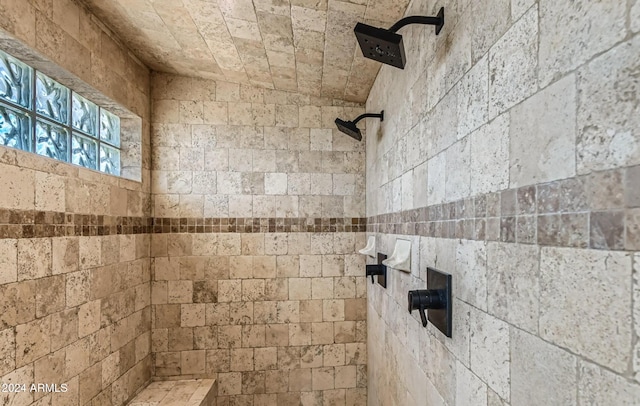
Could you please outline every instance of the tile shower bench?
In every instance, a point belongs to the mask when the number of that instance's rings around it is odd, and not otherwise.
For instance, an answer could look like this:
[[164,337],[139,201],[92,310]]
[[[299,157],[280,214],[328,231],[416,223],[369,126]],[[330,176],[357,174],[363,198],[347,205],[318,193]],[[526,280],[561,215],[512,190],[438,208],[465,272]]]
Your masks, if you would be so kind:
[[127,404],[129,406],[216,406],[216,381],[213,379],[192,379],[188,380],[162,381],[152,382]]

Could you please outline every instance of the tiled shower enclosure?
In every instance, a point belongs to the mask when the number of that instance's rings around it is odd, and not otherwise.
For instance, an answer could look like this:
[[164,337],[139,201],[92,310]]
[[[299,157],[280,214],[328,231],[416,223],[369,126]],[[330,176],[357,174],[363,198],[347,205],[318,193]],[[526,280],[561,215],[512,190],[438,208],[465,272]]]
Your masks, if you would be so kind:
[[[462,0],[327,0],[186,0],[179,2],[135,0],[1,0],[0,5],[0,235],[0,406],[123,406],[152,381],[197,381],[153,384],[152,388],[214,387],[217,406],[404,406],[639,405],[640,393],[640,1]],[[407,62],[403,71],[363,58],[352,30],[357,21],[387,28],[403,16],[436,14],[444,6],[446,23],[437,37],[432,26],[411,25],[401,29]],[[453,329],[451,339],[407,309],[407,291],[426,288],[427,266],[453,276]],[[357,252],[374,236],[376,251],[390,256],[398,238],[411,242],[410,272],[389,268],[385,288],[365,278],[365,265],[377,262]],[[334,121],[384,111],[384,119],[361,120],[363,139],[360,143],[337,130]],[[15,390],[32,383],[64,385],[64,392]]]

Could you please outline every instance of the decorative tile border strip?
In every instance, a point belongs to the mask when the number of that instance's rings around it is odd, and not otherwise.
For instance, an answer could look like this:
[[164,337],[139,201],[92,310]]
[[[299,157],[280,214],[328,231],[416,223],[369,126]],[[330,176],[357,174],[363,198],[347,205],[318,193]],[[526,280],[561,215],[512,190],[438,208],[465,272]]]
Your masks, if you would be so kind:
[[574,247],[613,250],[640,250],[640,166],[599,172],[573,178],[486,194],[451,202],[401,212],[378,215],[368,218],[367,231],[379,233],[508,242],[549,246]]
[[221,232],[242,233],[302,232],[365,232],[367,218],[351,218],[346,218],[153,218],[153,233],[217,233]]
[[171,218],[129,217],[75,214],[58,212],[32,211],[0,209],[0,238],[34,238],[76,236],[97,236],[127,234],[173,233],[261,233],[284,232],[364,232],[366,228],[366,218]]
[[97,236],[123,234],[143,234],[151,231],[152,220],[149,218],[75,214],[70,213],[27,210],[14,210],[0,209],[0,238],[34,238],[76,236]]

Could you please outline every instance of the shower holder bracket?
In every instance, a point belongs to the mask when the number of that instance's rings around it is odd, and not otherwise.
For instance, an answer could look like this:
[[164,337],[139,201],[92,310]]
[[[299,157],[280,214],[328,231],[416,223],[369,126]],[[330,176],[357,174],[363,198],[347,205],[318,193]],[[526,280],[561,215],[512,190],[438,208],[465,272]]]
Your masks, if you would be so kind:
[[381,253],[377,253],[377,264],[370,265],[366,265],[366,276],[371,276],[371,281],[373,285],[374,281],[374,276],[377,276],[377,281],[379,285],[386,289],[387,285],[386,281],[387,279],[387,266],[381,262],[386,259],[387,255]]

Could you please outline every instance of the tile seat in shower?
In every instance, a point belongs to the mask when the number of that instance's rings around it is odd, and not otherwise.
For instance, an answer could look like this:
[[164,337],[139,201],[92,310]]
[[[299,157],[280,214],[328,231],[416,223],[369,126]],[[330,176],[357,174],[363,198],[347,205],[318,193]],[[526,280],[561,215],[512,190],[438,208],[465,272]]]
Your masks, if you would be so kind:
[[128,403],[128,406],[216,406],[216,381],[212,379],[193,379],[191,380],[161,381],[152,382],[137,395],[133,400]]

